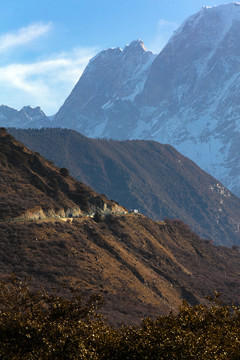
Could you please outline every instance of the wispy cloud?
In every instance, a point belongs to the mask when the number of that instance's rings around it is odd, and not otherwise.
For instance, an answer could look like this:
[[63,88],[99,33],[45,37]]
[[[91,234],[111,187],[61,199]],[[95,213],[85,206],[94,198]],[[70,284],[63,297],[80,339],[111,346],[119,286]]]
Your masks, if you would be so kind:
[[170,38],[175,30],[178,28],[178,24],[164,19],[160,19],[158,22],[157,26],[157,30],[156,34],[153,38],[153,39],[148,46],[154,53],[159,53],[167,43]]
[[19,109],[25,105],[40,106],[49,115],[55,113],[62,104],[80,77],[90,58],[94,56],[98,50],[97,48],[75,48],[68,52],[64,52],[53,55],[51,54],[43,59],[43,55],[39,54],[41,61],[38,59],[29,61],[27,57],[22,56],[21,63],[6,63],[6,59],[8,60],[8,52],[13,51],[18,47],[24,47],[23,55],[28,46],[31,46],[32,42],[41,39],[42,36],[48,35],[53,28],[52,23],[45,23],[39,22],[20,29],[16,31],[0,35],[0,54],[7,54],[7,59],[2,56],[0,64],[0,104],[4,103],[12,107]]
[[33,41],[49,32],[52,28],[52,24],[50,23],[45,24],[41,23],[37,23],[21,28],[14,32],[11,32],[6,34],[0,35],[0,53],[6,52],[7,51],[15,47],[24,45]]
[[70,92],[82,73],[90,58],[94,56],[98,49],[94,48],[77,48],[69,52],[56,55],[42,61],[35,62],[28,64],[13,64],[0,67],[0,80],[1,84],[0,93],[0,102],[16,108],[17,106],[20,108],[24,105],[41,106],[44,111],[49,115],[55,113],[59,108]]

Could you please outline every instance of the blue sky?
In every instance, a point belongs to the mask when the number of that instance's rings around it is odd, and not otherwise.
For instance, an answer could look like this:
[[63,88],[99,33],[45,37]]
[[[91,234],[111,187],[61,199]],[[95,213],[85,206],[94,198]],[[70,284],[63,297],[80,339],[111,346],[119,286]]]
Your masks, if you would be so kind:
[[25,105],[40,106],[47,115],[52,115],[57,111],[71,91],[91,57],[101,50],[111,47],[123,47],[133,40],[141,38],[148,50],[158,53],[166,43],[175,29],[189,16],[200,10],[202,6],[213,6],[226,3],[226,1],[194,0],[40,0],[0,0],[0,12],[1,16],[0,29],[0,104],[4,104],[19,110]]

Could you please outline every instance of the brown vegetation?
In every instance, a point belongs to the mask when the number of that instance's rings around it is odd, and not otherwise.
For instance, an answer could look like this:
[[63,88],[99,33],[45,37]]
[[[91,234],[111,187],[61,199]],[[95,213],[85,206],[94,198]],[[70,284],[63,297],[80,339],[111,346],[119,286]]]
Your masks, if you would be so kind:
[[44,290],[36,292],[32,291],[28,282],[20,282],[13,276],[9,281],[0,283],[0,359],[50,360],[59,359],[69,360],[74,359],[91,360],[120,360],[124,359],[153,360],[195,359],[202,360],[238,360],[240,355],[239,341],[240,333],[240,308],[233,306],[223,306],[219,300],[219,294],[215,293],[215,298],[210,306],[200,304],[191,306],[184,301],[177,314],[171,313],[165,316],[159,316],[154,320],[145,317],[138,327],[124,326],[115,330],[97,311],[103,302],[102,296],[94,295],[87,299],[82,295],[78,288],[73,288],[63,297],[54,290],[50,293]]
[[143,316],[156,316],[156,314],[167,314],[171,309],[177,311],[182,299],[186,299],[192,305],[205,302],[205,296],[212,294],[215,290],[224,293],[223,299],[224,303],[239,302],[240,289],[239,278],[240,266],[239,259],[240,253],[232,248],[216,247],[209,241],[202,240],[181,222],[168,220],[164,223],[154,222],[140,215],[110,215],[97,222],[93,219],[75,219],[71,224],[62,221],[50,222],[39,222],[35,221],[0,223],[0,277],[4,278],[13,272],[22,278],[30,275],[37,289],[43,284],[49,289],[53,286],[59,285],[64,281],[70,284],[77,284],[82,288],[84,293],[88,294],[93,291],[103,295],[107,299],[103,312],[109,316],[109,320],[114,324],[127,323],[138,323]]

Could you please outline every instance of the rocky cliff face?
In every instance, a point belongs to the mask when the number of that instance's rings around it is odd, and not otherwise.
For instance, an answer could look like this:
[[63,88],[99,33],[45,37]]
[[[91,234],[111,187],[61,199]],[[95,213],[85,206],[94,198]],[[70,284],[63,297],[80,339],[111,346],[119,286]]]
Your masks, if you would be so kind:
[[240,51],[239,47],[240,35],[240,7],[237,2],[212,8],[204,7],[196,14],[187,19],[175,33],[161,53],[156,57],[145,50],[142,41],[134,42],[124,49],[109,49],[97,55],[89,64],[84,73],[68,98],[57,114],[54,122],[55,126],[73,128],[90,137],[104,137],[116,139],[151,139],[171,144],[221,181],[234,192],[240,196],[239,146],[240,126],[239,116],[240,110],[239,100],[240,86]]

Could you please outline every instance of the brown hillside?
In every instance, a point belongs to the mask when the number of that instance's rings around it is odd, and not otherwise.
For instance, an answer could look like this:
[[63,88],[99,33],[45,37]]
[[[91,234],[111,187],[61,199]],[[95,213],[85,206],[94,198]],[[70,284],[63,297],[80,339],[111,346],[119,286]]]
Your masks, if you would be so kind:
[[62,216],[77,215],[83,213],[88,213],[98,209],[103,211],[104,207],[111,209],[119,205],[107,200],[105,196],[100,196],[87,186],[71,177],[66,168],[58,168],[48,161],[42,158],[40,155],[29,150],[15,139],[2,128],[0,131],[0,170],[1,176],[0,219],[7,219],[19,217],[27,217]]
[[208,241],[202,241],[182,223],[173,221],[165,223],[154,222],[141,215],[108,215],[104,221],[98,223],[91,219],[75,219],[72,224],[61,221],[40,222],[40,220],[25,222],[0,223],[0,277],[3,278],[13,272],[22,277],[31,276],[36,286],[42,284],[48,287],[59,285],[62,281],[68,284],[77,284],[86,292],[94,292],[101,293],[107,301],[104,311],[112,322],[116,324],[124,323],[138,323],[143,316],[154,316],[167,313],[172,309],[176,312],[183,298],[193,304],[206,301],[204,297],[212,294],[215,290],[223,292],[223,300],[228,303],[234,302],[239,303],[240,289],[239,277],[240,269],[239,252],[232,249],[214,246]]
[[[202,240],[185,225],[181,222],[172,220],[155,222],[142,215],[128,214],[110,214],[92,219],[85,216],[67,219],[38,219],[30,220],[28,215],[23,220],[9,219],[31,213],[39,214],[41,207],[47,214],[56,213],[74,207],[79,207],[80,211],[85,210],[85,206],[101,210],[104,202],[110,211],[122,208],[100,196],[68,175],[66,171],[61,171],[39,155],[31,152],[1,129],[0,138],[1,191],[0,246],[0,278],[5,278],[13,272],[21,278],[31,275],[35,288],[44,285],[50,288],[64,282],[67,286],[72,284],[79,285],[84,293],[93,292],[102,293],[107,302],[104,311],[114,324],[139,322],[144,315],[167,314],[171,308],[176,311],[183,298],[193,304],[206,301],[204,296],[211,295],[216,290],[223,293],[223,299],[226,303],[239,302],[240,289],[239,282],[240,265],[238,249],[215,247],[209,240]],[[88,198],[83,204],[76,195],[83,194]],[[58,190],[51,185],[57,178]],[[35,182],[36,177],[40,182]]]
[[11,129],[11,133],[32,149],[40,152],[43,156],[52,160],[59,166],[68,168],[73,176],[95,189],[99,193],[103,193],[130,209],[137,208],[145,215],[155,220],[161,220],[165,217],[181,219],[202,237],[213,239],[215,243],[230,246],[234,244],[240,244],[240,199],[229,192],[222,184],[202,170],[194,163],[175,150],[172,146],[159,144],[153,141],[111,141],[87,138],[74,131],[58,129],[27,130]]

